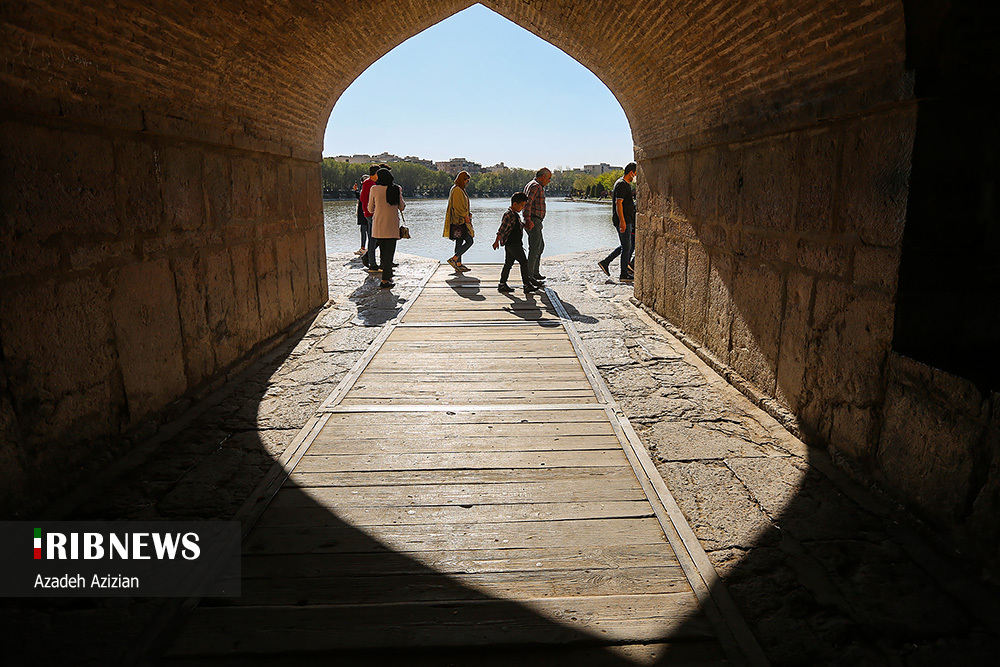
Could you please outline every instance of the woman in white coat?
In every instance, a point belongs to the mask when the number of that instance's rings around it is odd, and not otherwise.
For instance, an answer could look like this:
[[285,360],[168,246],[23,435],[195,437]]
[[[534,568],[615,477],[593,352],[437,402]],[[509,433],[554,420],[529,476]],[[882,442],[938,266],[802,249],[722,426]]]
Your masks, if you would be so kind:
[[392,172],[384,168],[378,170],[376,183],[370,190],[368,207],[373,216],[372,221],[372,239],[378,243],[380,253],[382,276],[380,288],[393,288],[392,275],[393,259],[397,240],[399,239],[400,213],[406,208],[401,193],[401,188],[393,182]]

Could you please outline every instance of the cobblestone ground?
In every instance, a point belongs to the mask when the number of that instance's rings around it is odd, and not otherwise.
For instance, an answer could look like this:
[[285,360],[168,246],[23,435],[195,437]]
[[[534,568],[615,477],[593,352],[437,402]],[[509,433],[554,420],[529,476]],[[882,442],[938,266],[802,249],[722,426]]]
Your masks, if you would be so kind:
[[[806,447],[722,379],[650,317],[630,303],[631,287],[606,278],[595,265],[601,251],[544,259],[543,271],[567,308],[611,390],[658,463],[659,470],[771,661],[777,665],[993,665],[999,644],[992,592],[964,576],[885,500],[853,484],[832,466],[824,453]],[[436,262],[401,254],[394,292],[381,291],[350,254],[329,257],[330,303],[310,325],[175,423],[131,461],[126,471],[77,495],[67,519],[229,519],[297,433]],[[3,664],[112,665],[134,645],[161,605],[153,600],[83,599],[10,603],[0,607],[0,625],[23,641],[8,645]]]
[[858,486],[833,466],[825,452],[804,445],[718,375],[695,354],[631,302],[632,288],[605,277],[596,264],[602,252],[566,255],[547,262],[543,272],[559,293],[610,389],[657,462],[657,467],[768,657],[775,665],[993,665],[1000,645],[995,591],[972,579],[963,579],[952,559],[885,498]]

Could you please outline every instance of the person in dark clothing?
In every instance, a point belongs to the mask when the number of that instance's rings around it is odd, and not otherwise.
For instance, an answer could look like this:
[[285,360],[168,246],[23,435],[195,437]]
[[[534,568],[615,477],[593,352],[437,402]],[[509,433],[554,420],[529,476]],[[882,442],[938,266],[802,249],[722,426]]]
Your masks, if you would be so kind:
[[636,212],[631,185],[636,176],[637,165],[634,161],[625,166],[623,176],[617,180],[614,186],[612,195],[613,203],[613,212],[612,219],[620,238],[620,246],[613,251],[604,259],[598,262],[599,267],[606,275],[610,275],[610,263],[616,258],[620,256],[620,281],[629,282],[634,279],[630,267],[634,250],[634,239]]
[[[352,188],[353,194],[357,200],[356,216],[361,236],[361,246],[359,250],[354,253],[357,255],[365,255],[367,251],[367,246],[370,239],[368,225],[368,220],[364,213],[364,209],[361,202],[359,185],[355,183]],[[367,176],[362,180],[367,180]]]
[[378,165],[370,165],[369,170],[369,177],[363,181],[359,197],[363,214],[366,220],[366,232],[368,239],[367,251],[362,256],[362,261],[365,267],[371,272],[378,272],[378,266],[375,261],[375,249],[377,244],[372,237],[372,214],[369,207],[369,201],[370,191],[377,181]]
[[511,199],[511,205],[504,214],[493,246],[495,250],[504,244],[505,252],[505,262],[501,271],[500,282],[498,286],[498,292],[511,292],[514,290],[506,283],[515,260],[519,265],[524,292],[529,293],[540,290],[541,286],[534,281],[529,273],[529,268],[522,241],[523,235],[522,231],[523,225],[519,213],[523,211],[528,201],[528,196],[523,193],[515,193]]

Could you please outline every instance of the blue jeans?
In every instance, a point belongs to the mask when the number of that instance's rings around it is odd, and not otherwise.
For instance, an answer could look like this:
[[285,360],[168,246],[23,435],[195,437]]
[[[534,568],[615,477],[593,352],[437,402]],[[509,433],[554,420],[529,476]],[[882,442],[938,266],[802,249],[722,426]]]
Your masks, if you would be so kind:
[[455,250],[454,255],[457,257],[459,262],[461,262],[462,256],[474,243],[473,237],[466,233],[460,238],[455,240]]
[[532,216],[531,219],[534,223],[532,229],[527,231],[529,248],[527,256],[528,273],[532,278],[540,276],[539,266],[542,253],[544,249],[544,242],[542,234],[542,219]]
[[372,217],[366,217],[367,223],[367,230],[369,241],[367,248],[367,252],[364,257],[364,264],[370,268],[378,268],[375,262],[375,250],[378,242],[371,237],[372,229]]
[[629,273],[628,265],[631,263],[634,251],[634,225],[627,223],[625,232],[618,231],[620,242],[620,246],[610,253],[601,263],[608,265],[616,258],[621,256],[621,265],[620,278],[628,277]]

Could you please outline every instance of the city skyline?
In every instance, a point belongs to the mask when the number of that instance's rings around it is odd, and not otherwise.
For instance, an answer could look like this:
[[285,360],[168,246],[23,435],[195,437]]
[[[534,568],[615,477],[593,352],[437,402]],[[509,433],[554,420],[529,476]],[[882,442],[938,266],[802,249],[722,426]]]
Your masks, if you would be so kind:
[[[517,169],[536,169],[549,166],[545,165],[528,167],[523,165],[507,164],[501,162],[490,165],[471,159],[466,156],[454,156],[445,160],[438,160],[415,155],[408,155],[402,156],[386,151],[379,153],[361,153],[330,155],[324,155],[323,159],[330,159],[357,164],[362,164],[384,162],[410,162],[440,169],[442,164],[452,162],[464,160],[478,165],[483,171],[490,171],[498,168]],[[553,171],[576,171],[589,172],[588,167],[604,167],[603,171],[621,169],[623,165],[613,165],[606,161],[585,163],[577,166],[571,165],[560,167],[548,167]]]
[[570,169],[601,162],[622,165],[634,159],[631,131],[623,109],[609,89],[595,75],[559,49],[481,5],[474,5],[408,39],[370,66],[344,91],[333,109],[325,133],[323,156],[362,154],[373,147],[392,146],[395,154],[424,156],[433,155],[437,160],[460,156],[489,165],[500,163],[528,168]]

